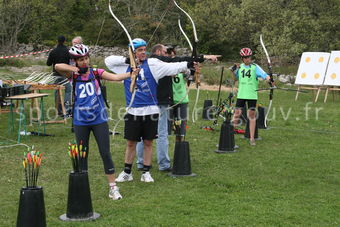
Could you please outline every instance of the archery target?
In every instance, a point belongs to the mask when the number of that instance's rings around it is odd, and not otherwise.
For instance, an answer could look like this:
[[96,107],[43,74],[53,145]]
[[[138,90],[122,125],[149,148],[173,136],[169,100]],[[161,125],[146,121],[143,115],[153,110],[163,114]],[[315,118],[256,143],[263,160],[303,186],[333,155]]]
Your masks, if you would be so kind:
[[325,76],[328,63],[330,55],[330,53],[322,52],[304,52],[301,57],[301,58],[296,78],[295,83],[295,84],[304,85],[322,85],[324,81]]
[[333,86],[340,86],[340,51],[332,51],[331,53],[329,62],[325,79],[324,85]]

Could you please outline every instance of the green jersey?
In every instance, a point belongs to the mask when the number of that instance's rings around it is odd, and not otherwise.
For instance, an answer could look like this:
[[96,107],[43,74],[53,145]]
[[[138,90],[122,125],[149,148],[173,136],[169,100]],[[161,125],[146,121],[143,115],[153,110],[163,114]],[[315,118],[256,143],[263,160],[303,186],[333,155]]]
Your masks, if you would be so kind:
[[244,65],[246,64],[241,64],[239,69],[238,70],[237,75],[239,83],[238,84],[238,89],[237,98],[240,99],[245,99],[256,100],[258,99],[258,95],[256,90],[258,89],[258,79],[256,73],[256,66],[255,64],[251,64],[248,66]]
[[[184,76],[181,72],[174,77],[173,78],[172,89],[173,87],[173,100],[176,105],[179,102],[184,103],[188,103],[189,101],[186,89],[186,83],[184,79]],[[185,99],[184,97],[185,95]]]

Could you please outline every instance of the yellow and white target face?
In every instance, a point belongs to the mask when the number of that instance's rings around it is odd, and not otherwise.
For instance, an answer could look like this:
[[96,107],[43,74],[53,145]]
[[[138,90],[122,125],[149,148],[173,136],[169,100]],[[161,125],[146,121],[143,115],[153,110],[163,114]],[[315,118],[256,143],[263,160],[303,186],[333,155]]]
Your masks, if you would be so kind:
[[332,51],[330,57],[329,63],[328,66],[324,83],[324,85],[333,86],[340,86],[340,51]]
[[321,85],[323,84],[326,73],[328,63],[330,55],[330,53],[322,52],[304,52],[302,55],[296,78],[295,84],[306,85]]

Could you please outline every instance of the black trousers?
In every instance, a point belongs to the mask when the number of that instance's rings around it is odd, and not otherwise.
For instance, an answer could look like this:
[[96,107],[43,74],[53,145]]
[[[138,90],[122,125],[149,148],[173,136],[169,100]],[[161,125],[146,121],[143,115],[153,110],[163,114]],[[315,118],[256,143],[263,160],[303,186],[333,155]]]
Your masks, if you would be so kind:
[[[95,137],[102,160],[103,161],[104,169],[105,174],[112,174],[115,172],[114,163],[113,163],[110,151],[109,130],[108,124],[109,123],[105,122],[97,125],[83,126],[78,126],[74,125],[74,131],[76,136],[77,144],[81,144],[80,143],[81,140],[84,148],[84,145],[87,149],[86,150],[88,156],[89,152],[89,142],[90,132],[92,131]],[[85,164],[85,169],[87,170],[88,169],[88,165],[87,160]]]

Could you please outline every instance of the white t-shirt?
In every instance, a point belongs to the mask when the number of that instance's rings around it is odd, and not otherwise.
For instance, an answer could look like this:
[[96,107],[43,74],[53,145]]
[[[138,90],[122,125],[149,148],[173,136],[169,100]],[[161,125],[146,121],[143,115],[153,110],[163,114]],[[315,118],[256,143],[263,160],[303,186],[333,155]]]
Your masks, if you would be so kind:
[[[181,62],[167,63],[155,58],[149,58],[147,59],[150,71],[156,82],[158,83],[158,80],[166,76],[176,75],[181,72],[187,71],[187,62]],[[113,72],[119,74],[127,72],[129,65],[125,63],[126,58],[122,56],[110,56],[105,59],[105,63],[108,68]],[[130,114],[138,116],[142,116],[154,114],[159,114],[160,112],[157,103],[154,105],[142,107],[131,107],[126,110]]]

